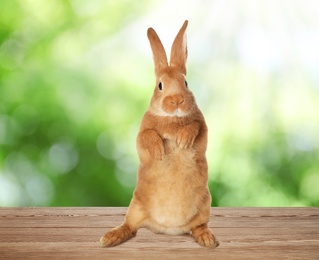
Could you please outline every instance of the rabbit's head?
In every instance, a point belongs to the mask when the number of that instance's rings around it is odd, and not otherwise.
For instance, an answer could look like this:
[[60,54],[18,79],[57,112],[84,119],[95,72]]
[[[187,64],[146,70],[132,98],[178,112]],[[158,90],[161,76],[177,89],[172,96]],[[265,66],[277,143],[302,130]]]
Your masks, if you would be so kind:
[[157,34],[153,28],[148,28],[147,35],[152,49],[155,69],[156,83],[152,99],[150,104],[149,111],[156,116],[183,117],[189,115],[197,108],[193,94],[189,89],[186,79],[187,42],[186,41],[186,29],[189,22],[186,20],[176,36],[171,49],[170,62],[169,64],[168,62],[165,50]]

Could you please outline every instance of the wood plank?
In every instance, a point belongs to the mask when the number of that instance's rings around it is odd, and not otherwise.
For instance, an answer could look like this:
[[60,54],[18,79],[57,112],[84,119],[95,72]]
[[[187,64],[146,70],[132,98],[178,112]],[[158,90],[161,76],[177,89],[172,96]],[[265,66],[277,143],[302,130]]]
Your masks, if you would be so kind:
[[[5,209],[1,209],[0,220],[0,227],[14,226],[15,227],[25,227],[24,222],[20,221],[22,217],[28,223],[28,227],[101,227],[110,228],[120,224],[123,221],[126,210],[125,208],[111,208],[107,210],[104,208],[90,208],[84,209],[72,208],[72,214],[65,208],[26,208],[23,210],[18,209],[17,213],[12,207]],[[279,213],[277,208],[271,209],[261,208],[256,213],[256,209],[252,208],[235,209],[231,208],[220,208],[213,209],[211,213],[210,226],[219,228],[221,220],[223,223],[223,227],[266,227],[273,226],[276,222],[279,226],[284,222],[286,227],[296,227],[300,224],[303,227],[312,227],[313,221],[317,221],[319,225],[319,208],[297,208],[293,211],[289,208],[281,208]],[[267,221],[271,218],[271,222]],[[40,223],[38,219],[42,220]],[[57,219],[60,221],[55,221]]]
[[[104,233],[107,229],[99,228],[50,228],[50,236],[43,236],[48,232],[47,228],[27,228],[17,228],[19,229],[5,228],[1,229],[0,243],[3,242],[22,242],[26,241],[31,242],[68,242],[70,239],[70,234],[73,234],[73,242],[96,242]],[[244,242],[253,241],[257,242],[291,240],[310,240],[314,237],[319,237],[319,229],[309,228],[300,229],[297,233],[294,229],[282,227],[277,228],[263,228],[253,231],[246,228],[221,228],[215,228],[214,231],[218,235],[218,239],[227,242],[246,241]],[[142,228],[138,233],[138,236],[145,237],[149,237],[146,239],[156,241],[157,235],[152,233],[150,234],[145,234],[145,232]]]
[[122,222],[127,208],[0,208],[0,259],[33,258],[40,258],[59,259],[70,258],[85,259],[89,258],[98,259],[174,259],[178,258],[189,259],[210,259],[214,258],[229,259],[319,259],[319,208],[212,208],[210,225],[222,245],[216,249],[212,250],[200,247],[189,235],[179,236],[161,235],[155,234],[146,229],[140,229],[136,237],[117,247],[111,248],[100,248],[99,239],[106,231]]

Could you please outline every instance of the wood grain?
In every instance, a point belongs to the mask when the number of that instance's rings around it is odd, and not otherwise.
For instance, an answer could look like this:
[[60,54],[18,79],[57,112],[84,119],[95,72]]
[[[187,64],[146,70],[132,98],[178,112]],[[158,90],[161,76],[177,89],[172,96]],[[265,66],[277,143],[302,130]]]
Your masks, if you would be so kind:
[[176,236],[154,234],[146,229],[139,230],[136,237],[119,246],[112,248],[104,248],[100,247],[99,239],[104,233],[122,222],[127,208],[103,208],[0,208],[0,259],[34,258],[41,259],[63,259],[67,258],[78,259],[228,259],[319,259],[319,208],[212,208],[209,226],[211,227],[221,244],[217,249],[213,250],[200,247],[190,235]]

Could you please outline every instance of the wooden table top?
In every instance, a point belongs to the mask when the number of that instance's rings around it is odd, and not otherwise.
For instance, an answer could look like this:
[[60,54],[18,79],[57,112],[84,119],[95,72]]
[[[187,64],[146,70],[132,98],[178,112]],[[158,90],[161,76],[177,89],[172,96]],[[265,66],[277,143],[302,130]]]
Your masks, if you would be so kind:
[[219,247],[213,250],[201,247],[196,243],[190,235],[176,236],[155,234],[146,229],[140,229],[134,238],[114,248],[101,248],[99,241],[100,237],[108,230],[122,223],[127,208],[96,207],[78,208],[46,208],[42,207],[36,208],[25,208],[0,208],[0,259],[34,258],[41,259],[63,259],[67,258],[88,259],[227,259],[319,259],[319,208],[212,208],[209,226],[213,231],[220,243]]

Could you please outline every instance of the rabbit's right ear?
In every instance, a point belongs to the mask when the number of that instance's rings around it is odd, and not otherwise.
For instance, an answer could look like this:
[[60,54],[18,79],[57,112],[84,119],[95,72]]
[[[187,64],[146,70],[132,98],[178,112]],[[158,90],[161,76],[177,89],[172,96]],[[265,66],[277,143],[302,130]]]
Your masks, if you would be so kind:
[[147,35],[150,42],[151,47],[153,55],[155,69],[155,73],[158,77],[160,71],[168,66],[167,56],[161,41],[160,40],[157,34],[153,28],[149,28],[147,31]]
[[170,62],[170,66],[174,67],[178,69],[185,75],[186,75],[186,62],[188,53],[187,49],[186,34],[186,29],[188,24],[188,20],[185,20],[174,41],[172,45],[171,51]]

